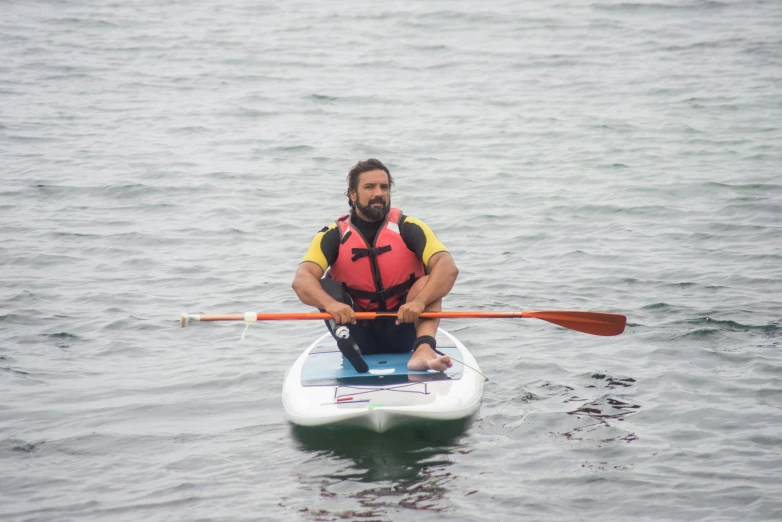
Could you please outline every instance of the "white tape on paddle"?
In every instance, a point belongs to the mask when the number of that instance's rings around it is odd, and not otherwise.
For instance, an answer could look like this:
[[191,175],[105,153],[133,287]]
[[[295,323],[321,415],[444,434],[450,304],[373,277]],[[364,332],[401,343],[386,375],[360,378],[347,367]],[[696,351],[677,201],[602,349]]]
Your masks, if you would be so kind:
[[244,341],[247,332],[252,323],[257,322],[257,313],[253,312],[245,312],[244,316],[245,328],[241,336],[240,341]]
[[186,327],[190,321],[200,321],[200,315],[191,315],[186,313],[182,313],[180,320],[180,324],[182,328]]

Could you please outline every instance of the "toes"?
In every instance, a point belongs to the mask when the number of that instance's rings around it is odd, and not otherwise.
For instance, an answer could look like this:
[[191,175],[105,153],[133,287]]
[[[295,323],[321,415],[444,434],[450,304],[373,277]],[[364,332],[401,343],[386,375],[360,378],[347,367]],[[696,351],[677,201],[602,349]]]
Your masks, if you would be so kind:
[[443,372],[452,367],[453,365],[452,361],[448,358],[444,357],[439,357],[429,361],[429,368],[433,370]]

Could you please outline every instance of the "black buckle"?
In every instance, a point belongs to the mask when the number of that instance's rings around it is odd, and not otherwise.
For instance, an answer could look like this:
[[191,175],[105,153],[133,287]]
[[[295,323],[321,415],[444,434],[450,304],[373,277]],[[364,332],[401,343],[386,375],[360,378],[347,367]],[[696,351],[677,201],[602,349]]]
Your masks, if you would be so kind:
[[382,247],[362,248],[353,248],[352,251],[353,254],[352,261],[356,261],[364,257],[375,257],[380,254],[385,253],[392,250],[391,245],[387,245]]

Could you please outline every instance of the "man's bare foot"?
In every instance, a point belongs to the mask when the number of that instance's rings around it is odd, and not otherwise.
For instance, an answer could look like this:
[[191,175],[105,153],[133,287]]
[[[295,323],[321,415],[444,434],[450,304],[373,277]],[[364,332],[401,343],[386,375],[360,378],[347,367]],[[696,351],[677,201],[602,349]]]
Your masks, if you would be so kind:
[[450,356],[444,355],[439,357],[428,344],[421,344],[415,351],[408,362],[408,369],[413,370],[424,371],[429,369],[442,372],[453,366]]

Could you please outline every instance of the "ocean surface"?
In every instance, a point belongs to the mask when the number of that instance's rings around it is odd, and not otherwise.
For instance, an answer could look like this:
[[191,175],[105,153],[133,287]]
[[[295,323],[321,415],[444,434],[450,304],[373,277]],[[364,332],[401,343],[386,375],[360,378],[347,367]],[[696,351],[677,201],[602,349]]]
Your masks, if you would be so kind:
[[[782,3],[776,0],[638,0],[330,2],[3,0],[0,22],[0,521],[399,521],[770,521],[782,519]],[[392,204],[427,222],[451,251],[462,273],[444,308],[451,310],[589,310],[627,314],[629,327],[621,337],[594,337],[535,320],[447,320],[440,324],[469,346],[489,379],[479,413],[466,429],[415,429],[389,435],[300,432],[286,421],[279,393],[286,370],[323,328],[322,322],[271,322],[254,324],[241,342],[242,323],[179,325],[179,314],[306,311],[289,286],[313,235],[347,209],[345,174],[358,159],[379,157],[395,176]]]

